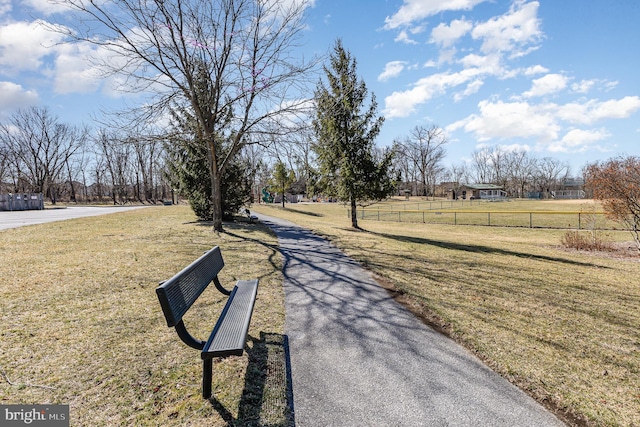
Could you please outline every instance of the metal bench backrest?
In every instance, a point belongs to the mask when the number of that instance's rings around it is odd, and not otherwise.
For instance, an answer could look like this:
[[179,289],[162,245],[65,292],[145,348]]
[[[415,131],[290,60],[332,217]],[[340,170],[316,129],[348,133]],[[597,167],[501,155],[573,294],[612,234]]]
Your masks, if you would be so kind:
[[208,285],[215,280],[218,287],[219,285],[217,275],[225,265],[221,254],[220,247],[214,247],[170,279],[159,286],[156,290],[161,306],[169,327],[173,327],[180,322],[183,316]]

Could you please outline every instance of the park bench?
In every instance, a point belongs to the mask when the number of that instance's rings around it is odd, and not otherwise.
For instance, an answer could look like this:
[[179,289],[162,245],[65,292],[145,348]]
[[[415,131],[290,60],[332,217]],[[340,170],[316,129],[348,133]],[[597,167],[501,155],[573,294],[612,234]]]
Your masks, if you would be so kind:
[[[218,274],[224,266],[220,248],[216,246],[167,281],[161,282],[156,290],[168,327],[174,327],[178,335],[186,345],[201,351],[201,357],[203,361],[203,397],[208,399],[211,395],[212,371],[212,359],[218,357],[239,356],[243,354],[250,321],[257,294],[258,280],[239,280],[231,291],[226,290],[221,284],[218,278]],[[218,290],[229,297],[207,341],[203,341],[194,337],[187,331],[182,319],[185,314],[212,281]]]

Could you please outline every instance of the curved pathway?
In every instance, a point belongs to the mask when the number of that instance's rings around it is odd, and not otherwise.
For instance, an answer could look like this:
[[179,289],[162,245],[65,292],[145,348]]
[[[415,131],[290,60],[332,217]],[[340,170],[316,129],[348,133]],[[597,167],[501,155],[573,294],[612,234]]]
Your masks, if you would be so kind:
[[453,341],[429,328],[397,302],[373,280],[370,274],[324,239],[287,221],[260,215],[260,220],[276,232],[284,262],[286,321],[285,332],[289,337],[295,418],[297,427],[368,426],[563,426],[557,418],[520,390],[482,364],[478,359]]

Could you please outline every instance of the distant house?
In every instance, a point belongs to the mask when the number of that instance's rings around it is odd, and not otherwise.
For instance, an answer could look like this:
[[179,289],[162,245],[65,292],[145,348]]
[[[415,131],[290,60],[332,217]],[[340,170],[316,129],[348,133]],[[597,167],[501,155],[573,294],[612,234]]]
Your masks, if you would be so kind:
[[452,194],[452,192],[456,192],[460,184],[454,181],[444,181],[439,183],[436,187],[435,195],[441,197],[450,197]]
[[504,191],[502,186],[491,184],[462,184],[455,190],[451,190],[451,197],[454,201],[458,199],[467,200],[479,199],[486,200],[498,200],[505,199],[507,195],[506,191]]
[[551,192],[551,197],[558,199],[581,199],[585,198],[585,192],[583,189],[584,183],[584,179],[580,177],[576,178],[566,178],[562,181],[560,189]]

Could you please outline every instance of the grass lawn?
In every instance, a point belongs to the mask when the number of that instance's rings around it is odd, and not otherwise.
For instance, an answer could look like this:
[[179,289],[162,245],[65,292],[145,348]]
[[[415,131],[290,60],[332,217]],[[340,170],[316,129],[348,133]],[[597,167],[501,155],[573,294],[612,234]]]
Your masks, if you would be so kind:
[[[121,213],[0,231],[0,323],[0,404],[70,404],[71,426],[243,425],[288,425],[281,378],[273,378],[273,373],[281,374],[284,307],[280,257],[275,236],[260,225],[227,224],[225,234],[215,234],[209,224],[198,223],[190,208],[182,206],[161,206]],[[167,327],[154,291],[159,281],[166,280],[215,245],[220,245],[226,265],[220,276],[224,286],[231,288],[237,279],[260,278],[258,296],[250,330],[249,354],[215,362],[213,370],[213,401],[201,398],[201,361],[199,352],[184,345],[172,328]],[[201,296],[184,319],[191,334],[206,339],[226,299],[211,286]]]
[[[253,211],[284,218],[311,229],[327,238],[376,274],[382,283],[393,288],[401,300],[429,323],[445,331],[483,359],[488,365],[574,425],[640,426],[640,257],[610,253],[577,252],[564,249],[560,244],[564,230],[439,225],[361,221],[360,225],[365,231],[351,230],[346,208],[338,204],[299,204],[282,208],[260,205],[253,206]],[[628,232],[610,231],[605,237],[617,242],[629,241],[631,237]],[[544,210],[554,208],[552,203],[544,203]],[[555,209],[567,209],[565,204],[557,203]]]

